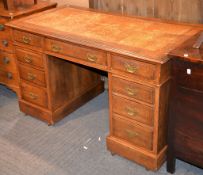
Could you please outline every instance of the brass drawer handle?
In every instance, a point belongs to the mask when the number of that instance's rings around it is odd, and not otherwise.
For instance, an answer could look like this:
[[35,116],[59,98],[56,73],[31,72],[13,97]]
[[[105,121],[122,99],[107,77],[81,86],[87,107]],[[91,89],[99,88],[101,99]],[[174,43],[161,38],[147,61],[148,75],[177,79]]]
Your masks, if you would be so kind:
[[32,58],[28,56],[25,56],[24,59],[26,63],[32,63]]
[[8,47],[8,41],[7,40],[3,40],[2,42],[3,46]]
[[5,28],[6,27],[2,24],[0,24],[0,31],[3,31]]
[[28,36],[23,36],[23,39],[22,39],[25,44],[30,44],[31,41],[30,38],[26,37]]
[[13,80],[13,74],[9,72],[7,74],[7,78],[11,80],[12,78]]
[[32,81],[36,79],[36,75],[32,74],[33,73],[28,73],[28,77],[27,75],[28,80]]
[[6,65],[10,63],[10,59],[8,57],[4,57],[3,59],[3,63]]
[[125,65],[124,65],[127,72],[131,73],[135,73],[137,71],[137,67],[134,66],[126,63]]
[[96,62],[97,60],[97,56],[89,54],[87,54],[87,59],[91,62]]
[[129,116],[136,117],[138,113],[136,113],[138,112],[133,109],[128,107],[127,109],[126,107],[126,111]]
[[127,94],[131,96],[135,96],[137,93],[138,92],[134,89],[127,87],[126,90]]
[[52,45],[52,51],[55,52],[60,52],[61,51],[61,47],[57,45]]
[[38,98],[38,96],[37,95],[33,93],[29,93],[29,97],[33,100],[37,100]]
[[139,134],[138,133],[131,130],[126,129],[125,131],[127,135],[129,138],[133,138],[139,136]]

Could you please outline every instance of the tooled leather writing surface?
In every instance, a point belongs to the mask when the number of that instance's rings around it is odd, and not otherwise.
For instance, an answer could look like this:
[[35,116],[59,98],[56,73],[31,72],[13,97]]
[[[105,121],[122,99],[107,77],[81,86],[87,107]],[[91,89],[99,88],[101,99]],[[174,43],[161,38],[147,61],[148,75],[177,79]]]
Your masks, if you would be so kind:
[[[85,44],[89,46],[100,48],[132,56],[136,56],[142,58],[152,61],[162,63],[168,60],[167,54],[181,43],[197,33],[198,33],[199,29],[192,26],[182,25],[150,20],[114,15],[95,12],[82,9],[78,9],[70,7],[64,7],[50,12],[19,20],[10,24],[10,26],[23,29],[24,30],[35,32],[39,34],[55,36],[59,39],[75,42],[79,44]],[[87,42],[81,42],[85,40]]]

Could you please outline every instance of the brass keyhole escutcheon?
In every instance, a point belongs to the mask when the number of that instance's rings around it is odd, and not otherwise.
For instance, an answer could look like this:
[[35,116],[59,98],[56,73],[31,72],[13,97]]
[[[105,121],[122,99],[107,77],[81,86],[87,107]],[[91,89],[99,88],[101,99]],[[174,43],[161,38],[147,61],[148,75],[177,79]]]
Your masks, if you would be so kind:
[[96,62],[97,60],[97,56],[89,54],[87,54],[87,59],[91,62]]
[[60,52],[61,51],[61,47],[57,45],[52,45],[52,51],[55,52]]
[[28,56],[27,56],[25,57],[24,58],[25,62],[28,63],[32,63],[32,58]]
[[135,96],[137,93],[138,92],[134,89],[129,87],[126,87],[126,93],[131,96]]
[[31,41],[29,37],[25,36],[24,35],[22,41],[23,39],[23,43],[28,44],[30,44]]
[[133,138],[138,136],[140,135],[136,132],[131,130],[126,129],[125,131],[126,133],[129,138]]
[[28,73],[28,77],[27,75],[28,79],[29,80],[31,81],[36,79],[36,75],[32,74],[33,73]]
[[3,59],[3,63],[6,65],[10,63],[10,59],[8,57],[4,57]]
[[29,97],[33,100],[37,100],[38,96],[35,94],[31,92],[30,94],[29,92]]
[[136,112],[138,111],[136,111],[132,108],[127,107],[126,110],[126,111],[129,116],[136,117],[138,113]]
[[11,80],[12,78],[13,80],[13,74],[9,72],[8,74],[7,72],[7,78]]
[[5,28],[6,27],[2,24],[0,24],[0,31],[3,31]]
[[131,73],[135,73],[137,71],[137,67],[133,65],[129,64],[126,63],[124,66],[127,72]]

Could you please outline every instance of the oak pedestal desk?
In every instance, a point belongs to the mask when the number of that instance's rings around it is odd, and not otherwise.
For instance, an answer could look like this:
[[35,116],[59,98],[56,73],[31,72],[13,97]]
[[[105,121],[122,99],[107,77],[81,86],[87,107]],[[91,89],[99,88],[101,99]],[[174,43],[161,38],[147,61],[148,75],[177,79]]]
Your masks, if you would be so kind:
[[68,7],[64,7],[52,10],[11,22],[8,26],[12,28],[15,50],[20,78],[20,97],[19,102],[21,111],[30,115],[46,121],[51,124],[62,118],[82,104],[103,91],[103,83],[100,78],[100,76],[95,69],[108,72],[109,82],[109,90],[110,132],[107,138],[107,147],[112,153],[116,153],[140,164],[151,170],[156,170],[161,166],[165,159],[166,145],[168,97],[170,84],[170,60],[166,54],[199,31],[198,27],[186,25],[169,23],[151,19],[137,18],[101,13],[90,10]]
[[56,7],[56,3],[47,2],[39,0],[38,4],[30,6],[25,8],[21,7],[15,9],[9,10],[4,9],[3,4],[4,3],[0,2],[0,84],[4,84],[5,85],[14,91],[18,94],[19,92],[19,80],[17,68],[14,51],[14,48],[11,35],[11,30],[5,26],[6,23],[13,20],[18,19],[24,16],[27,16],[31,14],[39,12]]

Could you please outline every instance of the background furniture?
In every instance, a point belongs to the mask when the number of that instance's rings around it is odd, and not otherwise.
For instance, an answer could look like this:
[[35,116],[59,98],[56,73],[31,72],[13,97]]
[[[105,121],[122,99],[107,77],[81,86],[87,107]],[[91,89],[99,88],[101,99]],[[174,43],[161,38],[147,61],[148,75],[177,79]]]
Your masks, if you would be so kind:
[[203,167],[203,45],[198,49],[194,49],[193,46],[197,40],[200,34],[198,34],[175,50],[170,54],[173,58],[172,67],[172,87],[170,105],[170,111],[168,135],[168,145],[167,168],[168,172],[174,173],[175,169],[175,161],[176,157],[191,163],[198,166]]
[[[0,6],[0,83],[5,85],[12,89],[13,90],[18,93],[19,91],[19,80],[16,62],[16,59],[14,53],[14,49],[12,39],[12,34],[10,29],[5,26],[6,23],[18,18],[42,11],[52,8],[56,7],[56,3],[52,3],[39,1],[38,4],[31,6],[28,8],[19,9],[19,5],[17,9],[12,10],[8,10],[4,9],[4,5],[1,1]],[[15,1],[6,1],[10,3]]]
[[103,84],[100,79],[98,70],[108,72],[109,82],[110,133],[107,139],[107,147],[112,153],[116,153],[140,164],[151,170],[156,170],[161,166],[165,159],[166,145],[168,97],[170,84],[170,69],[171,63],[167,53],[172,49],[198,32],[200,28],[192,26],[161,22],[153,19],[142,19],[126,17],[95,12],[88,10],[65,7],[15,21],[7,25],[12,28],[18,66],[20,77],[20,96],[19,101],[21,111],[30,115],[46,121],[51,124],[59,120],[91,98],[103,91]]
[[186,0],[188,1],[182,0],[89,0],[90,2],[90,7],[101,10],[120,13],[124,14],[140,16],[153,17],[170,20],[193,23],[203,23],[203,15],[202,11],[203,7],[203,1],[201,0]]
[[2,0],[3,4],[4,4],[4,8],[7,10],[12,10],[16,9],[20,7],[20,8],[33,5],[36,4],[37,4],[37,0]]

